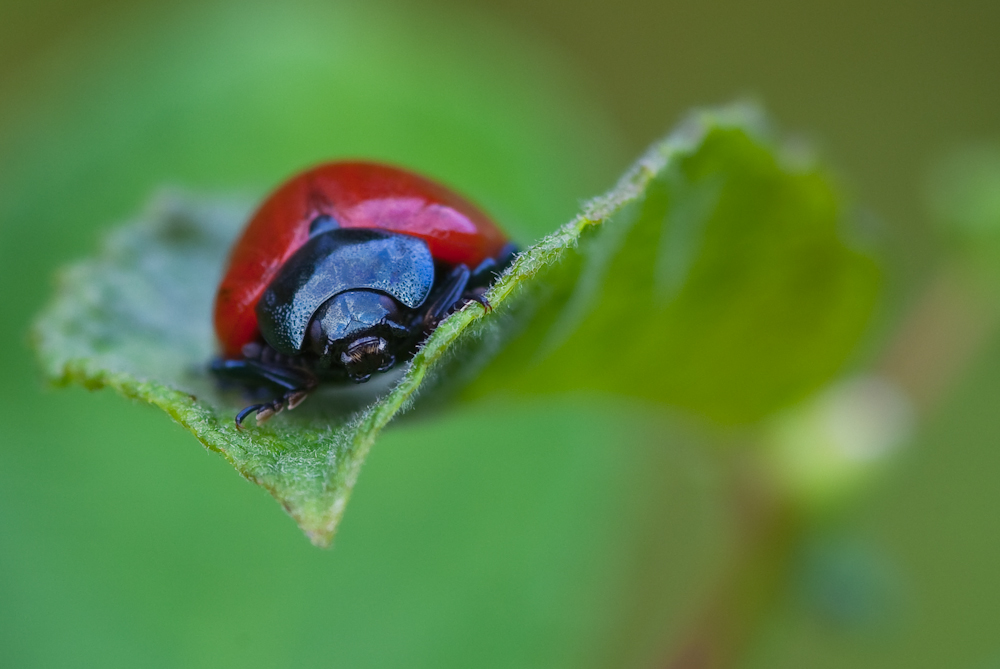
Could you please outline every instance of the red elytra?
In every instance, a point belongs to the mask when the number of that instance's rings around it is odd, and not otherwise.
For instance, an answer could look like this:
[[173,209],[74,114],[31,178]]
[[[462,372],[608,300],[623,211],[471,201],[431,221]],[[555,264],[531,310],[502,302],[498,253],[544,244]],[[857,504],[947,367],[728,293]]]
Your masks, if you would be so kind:
[[214,313],[215,331],[226,357],[238,357],[244,345],[258,338],[258,326],[255,308],[260,296],[285,262],[308,239],[310,223],[318,216],[331,215],[343,228],[375,228],[419,237],[427,243],[434,258],[448,264],[463,263],[473,269],[487,258],[496,257],[508,240],[502,231],[477,207],[446,187],[403,169],[369,162],[332,162],[315,167],[290,179],[269,196],[252,218],[231,251],[228,267],[218,289]]

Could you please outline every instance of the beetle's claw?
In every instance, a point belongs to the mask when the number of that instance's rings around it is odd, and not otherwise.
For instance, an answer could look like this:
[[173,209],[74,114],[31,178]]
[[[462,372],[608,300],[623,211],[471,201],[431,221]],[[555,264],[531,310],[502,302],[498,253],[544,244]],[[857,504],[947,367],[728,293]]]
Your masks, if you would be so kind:
[[237,414],[235,418],[236,427],[242,430],[242,422],[248,415],[256,411],[258,413],[268,405],[262,404],[255,404],[246,407]]
[[475,302],[483,306],[485,313],[490,313],[493,311],[493,307],[489,300],[486,298],[485,291],[481,292],[476,291],[466,296],[467,304]]

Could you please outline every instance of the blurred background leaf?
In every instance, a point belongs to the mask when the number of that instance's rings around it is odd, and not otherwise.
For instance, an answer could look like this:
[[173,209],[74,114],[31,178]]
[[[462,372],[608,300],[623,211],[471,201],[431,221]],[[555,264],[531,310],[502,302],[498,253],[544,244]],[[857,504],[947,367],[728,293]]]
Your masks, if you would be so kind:
[[1000,269],[1000,147],[990,143],[971,143],[953,149],[933,165],[927,178],[926,201],[937,225],[936,231],[943,241],[951,247],[953,252],[983,275],[984,289],[995,291]]

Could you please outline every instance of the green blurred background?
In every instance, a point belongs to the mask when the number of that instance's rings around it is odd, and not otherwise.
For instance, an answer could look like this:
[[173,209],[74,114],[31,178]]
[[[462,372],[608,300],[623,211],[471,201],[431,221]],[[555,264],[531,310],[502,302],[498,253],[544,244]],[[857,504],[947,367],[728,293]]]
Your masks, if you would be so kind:
[[[386,3],[84,2],[0,3],[0,488],[0,666],[409,666],[661,667],[701,609],[735,542],[724,476],[705,436],[661,408],[590,395],[527,404],[512,396],[393,426],[368,460],[332,552],[314,549],[275,503],[161,414],[108,394],[43,389],[26,342],[30,319],[49,296],[55,268],[96,248],[99,232],[135,214],[164,184],[200,192],[257,195],[297,168],[332,156],[367,156],[408,165],[451,183],[486,206],[524,243],[573,216],[580,200],[606,189],[638,153],[692,107],[747,96],[759,98],[785,127],[805,131],[870,211],[889,281],[879,315],[856,364],[865,365],[948,258],[927,208],[927,174],[952,147],[1000,140],[1000,6],[995,3],[592,2]],[[757,667],[986,667],[1000,661],[1000,540],[995,521],[1000,503],[1000,339],[989,335],[975,349],[880,481],[819,529],[796,568],[805,583],[765,616],[740,664]]]

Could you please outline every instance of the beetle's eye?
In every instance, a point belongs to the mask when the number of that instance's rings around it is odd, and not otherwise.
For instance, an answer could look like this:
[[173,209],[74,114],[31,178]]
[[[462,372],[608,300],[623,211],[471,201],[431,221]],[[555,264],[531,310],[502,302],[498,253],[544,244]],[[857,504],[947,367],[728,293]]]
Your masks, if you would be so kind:
[[326,215],[319,215],[310,224],[309,233],[311,237],[326,232],[340,228],[339,223],[332,216]]

